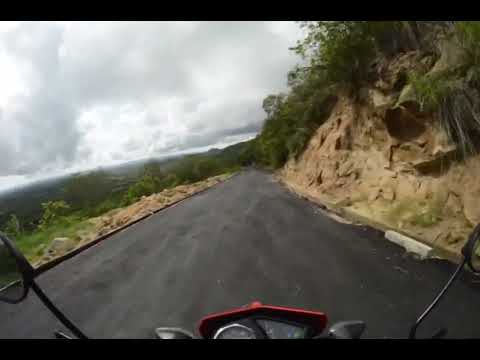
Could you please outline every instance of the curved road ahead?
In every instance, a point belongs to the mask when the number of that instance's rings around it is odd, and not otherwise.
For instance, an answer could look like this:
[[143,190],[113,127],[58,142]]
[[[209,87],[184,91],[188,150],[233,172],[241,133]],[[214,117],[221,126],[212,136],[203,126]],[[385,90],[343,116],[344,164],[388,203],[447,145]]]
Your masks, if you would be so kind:
[[[156,326],[181,326],[193,330],[199,318],[211,312],[224,311],[257,299],[271,305],[302,307],[326,312],[331,322],[349,319],[361,319],[367,322],[365,337],[406,337],[411,323],[448,277],[454,267],[450,264],[436,260],[420,262],[405,254],[403,249],[385,240],[380,232],[365,227],[342,224],[323,215],[315,206],[287,191],[267,174],[256,171],[248,171],[203,193],[155,215],[117,234],[43,274],[38,281],[53,299],[90,337],[109,338],[151,338]],[[428,335],[443,325],[449,327],[451,337],[480,337],[480,286],[469,280],[463,279],[456,283],[419,333]],[[27,300],[18,305],[0,304],[0,338],[51,338],[53,329],[62,328],[32,293]]]

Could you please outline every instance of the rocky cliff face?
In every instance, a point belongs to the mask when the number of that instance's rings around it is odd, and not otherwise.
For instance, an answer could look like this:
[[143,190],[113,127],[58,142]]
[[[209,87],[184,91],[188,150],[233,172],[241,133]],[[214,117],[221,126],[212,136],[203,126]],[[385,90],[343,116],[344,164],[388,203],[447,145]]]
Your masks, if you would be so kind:
[[346,209],[386,228],[392,228],[411,235],[428,243],[458,253],[468,234],[480,220],[480,156],[474,156],[462,161],[455,144],[449,142],[434,114],[422,112],[412,96],[410,86],[406,84],[408,71],[435,72],[456,60],[455,51],[451,51],[447,43],[440,42],[441,57],[426,55],[416,51],[400,54],[392,59],[379,60],[371,66],[374,77],[370,87],[361,90],[359,100],[340,93],[337,102],[327,121],[320,127],[312,138],[303,154],[297,159],[290,159],[280,173],[284,181],[299,193],[313,197],[326,204]]

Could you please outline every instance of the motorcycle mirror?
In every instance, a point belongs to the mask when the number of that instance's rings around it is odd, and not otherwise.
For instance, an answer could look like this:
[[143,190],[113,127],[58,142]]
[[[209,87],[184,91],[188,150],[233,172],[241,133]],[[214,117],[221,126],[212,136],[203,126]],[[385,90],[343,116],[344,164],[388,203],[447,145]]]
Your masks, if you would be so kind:
[[466,262],[471,270],[475,273],[480,273],[480,224],[478,224],[473,231],[469,237],[468,241],[462,249],[462,254],[464,257]]
[[[12,241],[4,234],[0,232],[0,301],[12,304],[18,303],[25,299],[30,288],[32,289],[47,308],[56,316],[59,321],[71,331],[76,336],[81,339],[87,338],[52,302],[43,291],[36,283],[34,279],[38,274],[21,252],[17,249]],[[60,334],[64,337],[62,332],[57,332],[56,335]]]
[[22,253],[18,251],[11,240],[1,232],[0,234],[0,301],[12,304],[18,303],[25,299],[27,295],[33,279],[34,270]]

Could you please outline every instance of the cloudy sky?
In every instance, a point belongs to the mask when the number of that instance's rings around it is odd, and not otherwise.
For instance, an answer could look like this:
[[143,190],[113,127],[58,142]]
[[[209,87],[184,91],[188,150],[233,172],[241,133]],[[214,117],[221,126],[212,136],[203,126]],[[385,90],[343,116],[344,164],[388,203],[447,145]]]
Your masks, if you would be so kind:
[[1,22],[0,27],[0,190],[67,171],[74,171],[141,158],[223,146],[252,137],[260,129],[264,116],[260,103],[267,94],[285,89],[287,72],[299,59],[288,49],[302,36],[298,24],[287,22],[101,22],[97,23],[31,22]]

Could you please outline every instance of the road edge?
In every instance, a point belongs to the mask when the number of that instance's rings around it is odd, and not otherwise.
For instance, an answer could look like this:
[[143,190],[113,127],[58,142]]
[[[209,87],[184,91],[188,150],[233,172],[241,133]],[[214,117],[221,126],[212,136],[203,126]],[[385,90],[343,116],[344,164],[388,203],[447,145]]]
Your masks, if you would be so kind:
[[120,227],[113,230],[81,246],[80,246],[65,254],[39,266],[34,268],[35,276],[39,275],[70,259],[84,251],[96,245],[114,235],[150,217],[151,216],[168,209],[182,202],[190,199],[195,196],[202,194],[215,187],[221,184],[223,184],[235,177],[241,174],[245,170],[241,170],[236,172],[230,177],[211,186],[192,194],[189,196],[174,202],[166,206],[151,212]]
[[354,225],[370,226],[373,229],[383,231],[385,239],[398,245],[404,248],[407,253],[411,253],[417,255],[421,260],[430,259],[437,259],[446,260],[453,263],[459,264],[463,258],[456,253],[442,248],[434,247],[429,244],[410,236],[395,229],[389,228],[383,224],[377,223],[370,219],[364,217],[340,207],[335,206],[310,195],[299,192],[281,177],[277,175],[275,177],[279,183],[283,185],[287,190],[299,197],[317,206],[325,212],[329,212],[335,216],[328,216],[338,222],[342,222],[334,217],[338,217]]

